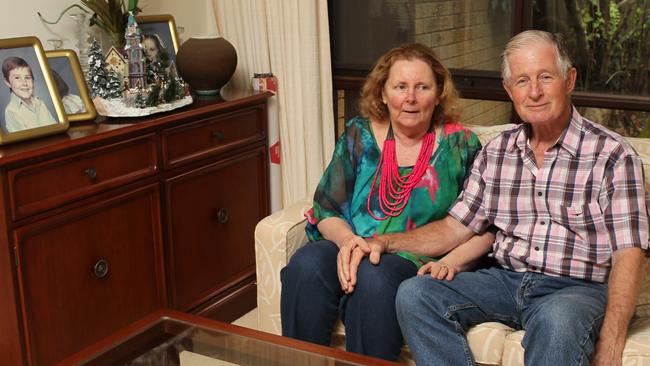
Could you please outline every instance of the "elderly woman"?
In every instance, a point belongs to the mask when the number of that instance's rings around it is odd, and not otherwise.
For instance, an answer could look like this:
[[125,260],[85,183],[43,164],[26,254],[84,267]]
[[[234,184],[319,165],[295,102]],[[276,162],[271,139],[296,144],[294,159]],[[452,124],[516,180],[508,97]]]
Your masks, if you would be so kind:
[[403,252],[382,255],[380,263],[376,257],[371,260],[363,254],[368,251],[364,238],[382,234],[406,231],[444,217],[459,194],[476,152],[481,148],[477,137],[458,123],[458,97],[449,72],[431,49],[420,44],[406,44],[391,50],[379,59],[363,86],[360,104],[361,117],[356,117],[347,122],[344,133],[338,141],[332,159],[315,192],[313,207],[307,214],[308,219],[307,234],[311,242],[296,252],[281,273],[282,286],[281,309],[283,335],[320,344],[329,344],[333,325],[339,314],[346,327],[346,350],[396,361],[403,343],[395,312],[395,298],[398,287],[402,281],[415,275],[420,267],[432,259]]

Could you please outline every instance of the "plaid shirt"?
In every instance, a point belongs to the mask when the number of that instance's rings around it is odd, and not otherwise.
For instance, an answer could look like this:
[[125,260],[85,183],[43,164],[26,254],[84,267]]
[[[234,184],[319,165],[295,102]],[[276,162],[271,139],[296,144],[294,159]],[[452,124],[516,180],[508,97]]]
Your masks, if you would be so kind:
[[523,124],[501,134],[486,145],[476,159],[464,190],[450,210],[450,214],[474,232],[483,232],[493,223],[498,229],[493,249],[493,256],[504,268],[520,272],[528,271],[600,282],[606,282],[610,270],[612,252],[621,248],[639,247],[648,251],[648,221],[641,159],[620,136],[584,118],[573,107],[573,114],[568,127],[555,144],[547,150],[541,168],[536,166],[534,154],[528,143],[528,128]]

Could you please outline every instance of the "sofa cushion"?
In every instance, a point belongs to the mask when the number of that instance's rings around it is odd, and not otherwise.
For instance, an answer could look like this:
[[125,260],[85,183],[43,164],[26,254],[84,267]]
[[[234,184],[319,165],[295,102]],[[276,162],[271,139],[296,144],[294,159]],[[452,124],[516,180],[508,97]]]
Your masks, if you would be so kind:
[[468,343],[476,362],[483,365],[501,365],[502,356],[504,348],[504,344],[509,334],[513,332],[513,329],[503,324],[495,322],[486,322],[473,327],[468,331],[467,336]]

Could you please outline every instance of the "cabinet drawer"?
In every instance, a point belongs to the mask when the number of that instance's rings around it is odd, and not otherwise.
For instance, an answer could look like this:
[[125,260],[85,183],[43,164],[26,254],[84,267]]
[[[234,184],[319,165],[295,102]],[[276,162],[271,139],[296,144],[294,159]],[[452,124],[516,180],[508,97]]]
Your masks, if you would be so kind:
[[18,219],[116,186],[124,184],[142,177],[154,174],[158,170],[157,163],[157,155],[154,135],[150,134],[142,137],[43,162],[12,170],[8,172],[13,219]]
[[163,156],[165,166],[169,167],[177,165],[193,159],[197,159],[216,154],[222,151],[265,139],[265,127],[266,116],[260,115],[266,112],[265,106],[258,106],[231,113],[204,119],[199,121],[167,130],[163,134]]
[[159,191],[157,184],[98,202],[91,206],[67,212],[19,229],[15,232],[18,280],[24,318],[24,326],[30,365],[50,365],[157,309],[166,305],[160,224]]
[[266,171],[265,148],[258,149],[171,179],[166,182],[165,194],[169,210],[167,227],[169,242],[169,273],[172,307],[184,311],[191,310],[220,294],[234,285],[253,278],[255,269],[254,248],[254,227],[267,213]]

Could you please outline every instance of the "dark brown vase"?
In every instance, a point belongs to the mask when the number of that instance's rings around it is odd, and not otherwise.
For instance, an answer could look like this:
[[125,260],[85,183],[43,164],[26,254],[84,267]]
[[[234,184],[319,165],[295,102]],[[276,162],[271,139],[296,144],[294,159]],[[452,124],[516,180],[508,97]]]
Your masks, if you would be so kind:
[[213,95],[218,94],[220,89],[230,80],[237,66],[237,57],[236,50],[230,42],[221,37],[192,37],[182,44],[177,53],[176,58],[177,68],[180,75],[198,95]]

